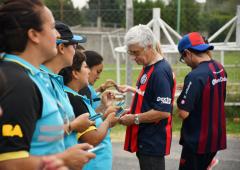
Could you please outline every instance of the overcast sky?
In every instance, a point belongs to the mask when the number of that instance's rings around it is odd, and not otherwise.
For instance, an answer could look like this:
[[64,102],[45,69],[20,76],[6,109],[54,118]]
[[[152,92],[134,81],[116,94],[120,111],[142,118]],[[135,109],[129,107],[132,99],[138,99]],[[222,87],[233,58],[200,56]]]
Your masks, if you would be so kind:
[[[79,7],[80,9],[84,6],[85,6],[87,1],[90,1],[88,0],[72,0],[73,3],[75,7]],[[205,0],[194,0],[197,2],[201,3],[205,3],[207,1]],[[145,1],[143,0],[138,0],[141,1]],[[170,0],[166,0],[164,1],[168,1]]]
[[72,0],[73,3],[75,7],[77,7],[81,8],[86,5],[86,2],[90,0]]

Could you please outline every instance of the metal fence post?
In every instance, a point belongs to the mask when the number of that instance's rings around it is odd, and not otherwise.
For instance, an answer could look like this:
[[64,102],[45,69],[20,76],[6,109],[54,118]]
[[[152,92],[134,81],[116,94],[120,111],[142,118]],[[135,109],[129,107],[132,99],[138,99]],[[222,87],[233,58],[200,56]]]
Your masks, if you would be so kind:
[[153,32],[155,35],[157,40],[160,42],[160,27],[158,23],[158,19],[160,18],[160,8],[153,8]]
[[[133,25],[133,4],[132,0],[126,0],[126,30],[129,30]],[[126,84],[132,86],[132,61],[131,61],[130,57],[126,57]],[[128,93],[126,97],[126,101],[127,105],[130,105],[130,103],[132,99],[132,94],[130,93]]]
[[240,46],[240,5],[238,5],[237,8],[237,13],[236,17],[237,15],[236,26],[236,42],[237,46]]

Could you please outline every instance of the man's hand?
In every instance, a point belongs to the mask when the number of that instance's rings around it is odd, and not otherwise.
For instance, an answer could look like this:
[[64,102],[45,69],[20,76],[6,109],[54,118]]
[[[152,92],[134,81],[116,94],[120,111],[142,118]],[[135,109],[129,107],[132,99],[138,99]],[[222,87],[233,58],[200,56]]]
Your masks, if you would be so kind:
[[118,91],[122,93],[131,92],[133,93],[137,91],[136,90],[135,88],[128,85],[117,85],[116,88]]
[[85,113],[81,115],[80,115],[76,118],[70,123],[71,125],[71,130],[74,130],[81,133],[82,132],[86,130],[89,126],[94,125],[94,121],[89,120],[89,113]]
[[185,119],[189,116],[189,112],[186,111],[181,109],[178,109],[177,112],[180,118],[184,120]]
[[123,93],[128,92],[130,88],[130,86],[126,85],[118,85],[116,89],[120,92]]
[[126,114],[121,117],[120,118],[119,123],[123,125],[128,126],[134,124],[134,119],[135,115],[133,114]]

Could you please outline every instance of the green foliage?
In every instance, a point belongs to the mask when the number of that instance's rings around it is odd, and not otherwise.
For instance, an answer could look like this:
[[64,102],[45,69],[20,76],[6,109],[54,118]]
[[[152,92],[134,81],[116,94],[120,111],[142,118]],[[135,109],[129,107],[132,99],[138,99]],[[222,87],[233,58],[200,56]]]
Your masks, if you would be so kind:
[[120,25],[124,19],[123,15],[125,10],[123,1],[119,0],[90,0],[88,3],[88,8],[85,7],[82,11],[82,13],[84,16],[86,22],[95,23],[97,23],[97,20],[98,16],[101,17],[102,23],[105,25],[110,24],[111,26],[115,24],[116,26],[116,23],[119,27]]
[[152,0],[146,0],[145,2],[141,1],[140,2],[137,0],[133,0],[134,12],[134,25],[141,24],[147,24],[152,18],[152,8],[161,8],[161,10],[164,10],[165,7],[163,2],[161,1],[163,0],[150,1]]
[[[219,29],[227,22],[234,17],[231,15],[218,12],[216,12],[210,15],[212,16],[208,18],[204,21],[206,24],[206,30],[208,31],[209,35],[212,35]],[[214,41],[219,42],[224,41],[225,38],[229,30],[225,30],[222,34],[217,37]],[[233,37],[235,37],[235,30],[233,34],[232,33],[232,39],[229,40],[235,41],[235,39]]]
[[[182,34],[184,34],[188,32],[197,31],[199,31],[201,25],[199,20],[200,16],[200,6],[193,0],[181,0],[181,4],[180,21],[181,19],[180,25],[180,29]],[[173,0],[175,1],[171,1],[169,5],[166,7],[168,8],[166,12],[164,12],[162,13],[167,15],[163,15],[163,19],[165,19],[167,23],[168,23],[174,28],[176,28],[177,20],[177,2],[179,1]],[[176,14],[174,15],[168,15],[170,14]],[[164,18],[165,16],[166,18],[166,19]]]
[[55,20],[60,20],[69,25],[77,25],[83,21],[83,19],[79,9],[76,8],[75,9],[71,0],[44,0],[44,2],[46,5],[52,12],[55,18]]

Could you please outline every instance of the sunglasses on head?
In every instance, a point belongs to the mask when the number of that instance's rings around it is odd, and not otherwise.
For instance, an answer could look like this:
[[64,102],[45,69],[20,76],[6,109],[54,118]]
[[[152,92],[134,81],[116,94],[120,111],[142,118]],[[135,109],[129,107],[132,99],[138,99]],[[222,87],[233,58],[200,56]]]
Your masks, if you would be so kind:
[[76,49],[77,45],[77,43],[69,41],[70,40],[57,39],[56,42],[57,45],[62,44],[66,46],[71,45]]
[[71,42],[69,40],[57,39],[56,42],[57,45],[62,44],[66,44]]

